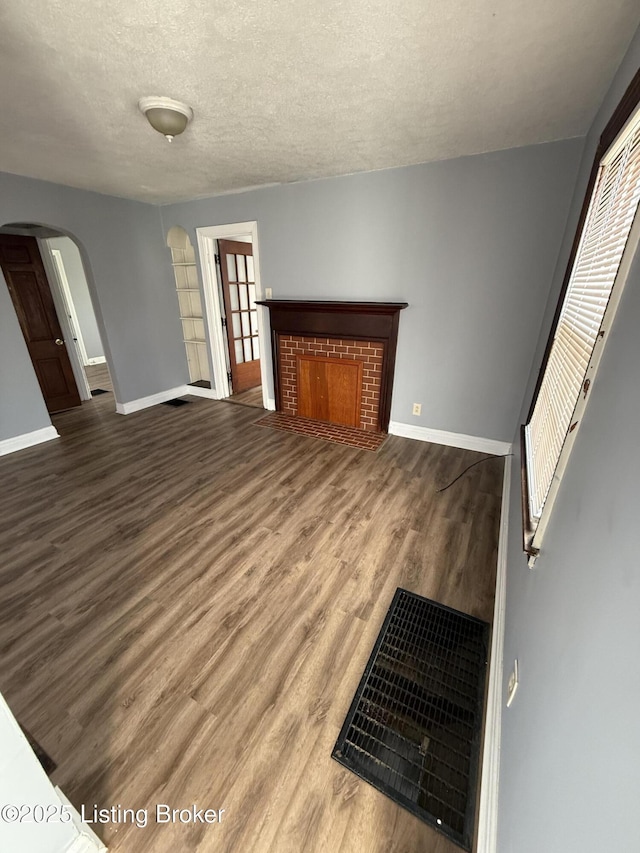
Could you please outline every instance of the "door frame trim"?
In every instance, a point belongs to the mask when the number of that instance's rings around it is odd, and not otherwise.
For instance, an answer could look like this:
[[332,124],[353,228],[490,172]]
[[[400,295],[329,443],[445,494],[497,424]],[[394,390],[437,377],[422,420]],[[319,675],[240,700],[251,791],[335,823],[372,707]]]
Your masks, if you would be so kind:
[[79,349],[74,342],[74,334],[71,326],[66,308],[67,302],[63,284],[60,277],[59,270],[53,255],[53,250],[46,238],[35,237],[37,243],[58,318],[62,331],[78,391],[81,401],[87,401],[93,399]]
[[[261,280],[257,221],[245,222],[195,228],[196,232],[205,303],[207,328],[210,342],[210,350],[216,394],[217,399],[225,399],[231,395],[226,366],[227,346],[222,325],[222,316],[215,259],[218,239],[232,239],[236,237],[251,237],[253,251],[256,292],[256,300],[262,300],[264,296]],[[260,365],[263,401],[264,408],[275,410],[275,400],[268,397],[268,383],[272,360],[268,357],[270,336],[270,321],[268,309],[258,306],[259,315],[258,334],[260,345]]]
[[83,368],[90,363],[87,353],[78,316],[76,310],[67,275],[61,250],[57,248],[51,248],[50,250],[54,261],[59,280],[67,314],[71,315],[72,329],[74,333],[74,341],[77,345],[82,362]]

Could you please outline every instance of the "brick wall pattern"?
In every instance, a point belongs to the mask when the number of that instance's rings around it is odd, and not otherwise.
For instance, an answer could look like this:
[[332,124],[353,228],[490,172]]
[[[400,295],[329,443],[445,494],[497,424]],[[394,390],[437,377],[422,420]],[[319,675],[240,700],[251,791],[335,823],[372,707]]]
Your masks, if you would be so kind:
[[363,382],[361,396],[361,416],[360,429],[379,432],[378,420],[383,356],[383,343],[355,340],[299,336],[280,334],[279,339],[280,364],[279,369],[282,404],[282,412],[293,416],[297,415],[297,356],[302,355],[312,355],[340,359],[358,360],[363,362]]

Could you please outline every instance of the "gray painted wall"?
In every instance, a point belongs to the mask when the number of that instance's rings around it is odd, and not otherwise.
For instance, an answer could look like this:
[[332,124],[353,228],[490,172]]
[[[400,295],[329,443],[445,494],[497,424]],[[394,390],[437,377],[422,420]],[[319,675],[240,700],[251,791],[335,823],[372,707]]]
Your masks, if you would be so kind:
[[[126,402],[184,384],[188,376],[169,251],[164,244],[159,211],[157,207],[7,174],[0,173],[0,226],[17,221],[48,225],[74,237],[82,253],[98,324],[119,402]],[[16,396],[15,382],[6,373],[24,375],[30,373],[26,351],[10,346],[7,340],[0,338],[0,364],[12,366],[1,371],[0,398],[2,410],[10,410],[12,435],[49,425],[49,420],[33,426],[34,412],[42,409],[26,387]],[[3,280],[0,285],[3,299],[9,298]]]
[[[298,184],[158,208],[9,175],[0,175],[0,225],[13,222],[41,223],[70,233],[80,245],[87,268],[98,324],[120,402],[125,402],[185,383],[188,375],[170,263],[160,224],[186,226],[195,245],[194,227],[258,219],[263,282],[278,297],[407,300],[411,305],[402,315],[392,418],[417,425],[509,441],[518,412],[566,217],[583,142],[572,140],[426,165]],[[413,401],[423,403],[421,418],[410,415]],[[0,340],[0,358],[16,358]],[[9,389],[0,390],[5,405],[12,406]],[[18,406],[12,429],[22,431]]]
[[[505,649],[505,683],[514,658],[519,659],[520,687],[512,708],[503,710],[498,850],[502,853],[631,853],[640,850],[640,824],[637,819],[640,784],[640,727],[637,720],[640,701],[640,576],[637,545],[640,469],[637,428],[640,421],[640,373],[638,369],[638,328],[640,324],[640,258],[637,253],[605,351],[535,569],[529,571],[522,550],[518,457],[515,461],[510,518]],[[599,135],[640,64],[640,37],[637,33],[588,136],[565,238],[521,415],[525,418],[563,276]]]
[[[272,287],[274,297],[407,301],[411,305],[401,316],[392,420],[510,442],[519,410],[562,237],[583,143],[579,139],[417,166],[289,185],[162,207],[163,226],[180,225],[187,230],[196,246],[195,227],[257,220],[263,287]],[[411,415],[413,402],[422,402],[422,417]]]
[[49,238],[50,247],[60,251],[80,329],[83,341],[88,358],[97,358],[105,356],[95,314],[79,251],[74,242],[68,237]]

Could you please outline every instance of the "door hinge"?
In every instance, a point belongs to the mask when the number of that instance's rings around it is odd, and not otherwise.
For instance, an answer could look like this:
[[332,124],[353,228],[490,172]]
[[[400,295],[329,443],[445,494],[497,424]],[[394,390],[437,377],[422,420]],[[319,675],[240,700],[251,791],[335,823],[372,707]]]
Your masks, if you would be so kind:
[[216,265],[220,265],[221,263],[220,256],[219,254],[215,254],[214,256]]
[[229,382],[231,383],[232,379],[232,375],[231,371],[227,371],[227,377]]
[[222,327],[225,328],[227,327],[227,321],[225,317],[222,317],[221,320]]

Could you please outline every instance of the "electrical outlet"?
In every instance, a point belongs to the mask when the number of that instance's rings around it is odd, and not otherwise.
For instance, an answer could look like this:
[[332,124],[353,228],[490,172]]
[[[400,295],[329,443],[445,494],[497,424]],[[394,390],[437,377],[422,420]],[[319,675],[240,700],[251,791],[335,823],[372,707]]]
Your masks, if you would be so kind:
[[416,416],[420,416],[421,414],[421,404],[419,403],[414,403],[413,405],[412,414]]
[[265,298],[268,299],[272,299],[272,288],[265,288]]
[[516,694],[519,683],[518,676],[518,662],[515,658],[513,669],[509,677],[508,684],[506,707],[510,707]]

